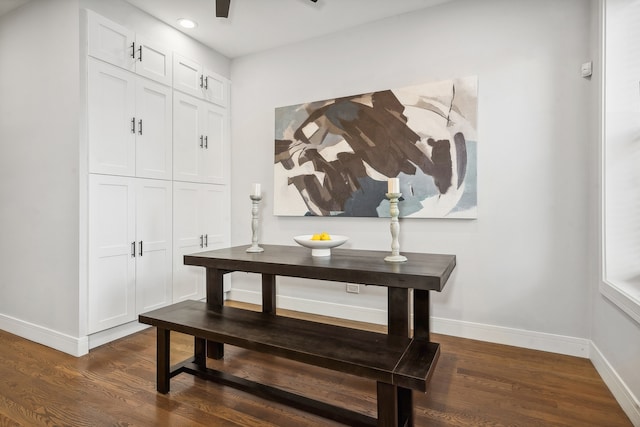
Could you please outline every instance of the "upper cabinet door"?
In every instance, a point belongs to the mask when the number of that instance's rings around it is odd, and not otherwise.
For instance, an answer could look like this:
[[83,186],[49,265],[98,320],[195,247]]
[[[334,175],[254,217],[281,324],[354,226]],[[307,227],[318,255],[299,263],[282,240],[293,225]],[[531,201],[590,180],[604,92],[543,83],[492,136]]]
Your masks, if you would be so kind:
[[221,76],[209,70],[204,69],[204,82],[203,93],[205,99],[218,105],[226,109],[229,105],[229,99],[230,85],[228,80]]
[[173,57],[173,85],[174,89],[179,90],[185,93],[201,98],[203,97],[204,78],[202,66],[198,63],[182,56],[174,52]]
[[142,36],[138,35],[136,38],[136,52],[135,69],[136,73],[140,75],[171,87],[172,81],[172,56],[171,51],[161,46]]
[[128,72],[100,61],[89,60],[88,69],[89,76],[88,83],[88,126],[89,148],[89,171],[94,173],[135,176],[135,139],[136,135],[135,102],[135,76]]
[[173,155],[173,176],[174,180],[194,182],[200,181],[199,177],[200,159],[204,144],[204,139],[203,130],[201,122],[201,101],[190,96],[174,91],[174,106],[173,110],[174,122]]
[[203,120],[204,148],[201,152],[201,162],[200,169],[201,181],[216,184],[223,184],[227,183],[227,163],[229,159],[228,151],[229,147],[227,143],[228,139],[228,121],[227,110],[213,104],[203,102],[202,105]]
[[141,177],[171,180],[172,175],[172,91],[169,87],[141,78],[137,78],[136,91],[136,169],[136,176]]
[[88,25],[88,49],[89,55],[130,71],[134,71],[135,67],[135,33],[91,11],[87,11]]

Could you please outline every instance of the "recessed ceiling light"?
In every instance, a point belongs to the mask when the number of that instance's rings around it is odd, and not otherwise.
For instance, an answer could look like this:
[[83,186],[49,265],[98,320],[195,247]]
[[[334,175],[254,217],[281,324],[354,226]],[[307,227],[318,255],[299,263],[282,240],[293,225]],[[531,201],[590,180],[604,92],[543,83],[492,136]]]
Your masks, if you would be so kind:
[[192,29],[196,27],[197,27],[197,23],[195,21],[185,18],[180,18],[182,19],[178,19],[178,24],[184,28],[188,29]]

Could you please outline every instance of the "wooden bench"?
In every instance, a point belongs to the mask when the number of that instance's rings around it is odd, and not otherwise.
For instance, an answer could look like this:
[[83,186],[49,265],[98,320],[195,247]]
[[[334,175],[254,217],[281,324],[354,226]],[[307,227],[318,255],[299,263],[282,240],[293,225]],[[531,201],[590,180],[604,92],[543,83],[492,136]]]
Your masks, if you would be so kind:
[[[169,392],[169,379],[183,372],[230,386],[352,426],[401,426],[413,423],[411,390],[425,392],[439,355],[439,345],[424,339],[414,339],[359,330],[223,306],[219,307],[198,301],[184,301],[139,316],[140,322],[157,327],[157,390],[162,393]],[[377,397],[378,419],[350,410],[314,400],[266,385],[257,383],[206,367],[206,341],[227,344],[377,381]],[[195,336],[194,357],[170,367],[170,330]]]

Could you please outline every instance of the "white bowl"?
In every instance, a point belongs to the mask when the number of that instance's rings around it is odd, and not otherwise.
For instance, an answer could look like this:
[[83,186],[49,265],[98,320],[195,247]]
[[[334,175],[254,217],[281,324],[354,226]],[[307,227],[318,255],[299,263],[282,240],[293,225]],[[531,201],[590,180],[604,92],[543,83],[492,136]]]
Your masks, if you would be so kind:
[[304,247],[312,249],[312,256],[331,256],[331,248],[339,246],[346,242],[349,238],[347,236],[337,235],[331,235],[331,240],[311,240],[312,235],[300,235],[293,238],[298,244]]

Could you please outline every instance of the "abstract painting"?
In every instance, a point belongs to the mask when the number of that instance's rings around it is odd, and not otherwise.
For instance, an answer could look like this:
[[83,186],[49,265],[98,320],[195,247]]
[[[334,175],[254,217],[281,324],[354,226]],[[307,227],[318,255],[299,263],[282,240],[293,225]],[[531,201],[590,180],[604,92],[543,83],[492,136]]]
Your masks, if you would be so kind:
[[473,76],[423,84],[277,108],[275,114],[274,214],[285,216],[389,217],[389,202],[385,195],[389,178],[398,176],[402,195],[399,204],[400,218],[477,218],[477,78]]

